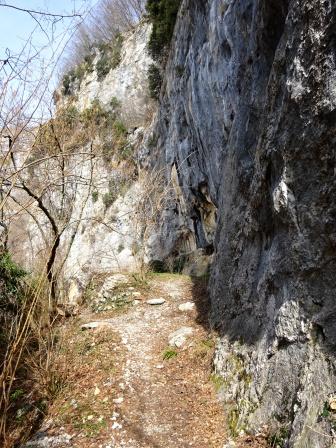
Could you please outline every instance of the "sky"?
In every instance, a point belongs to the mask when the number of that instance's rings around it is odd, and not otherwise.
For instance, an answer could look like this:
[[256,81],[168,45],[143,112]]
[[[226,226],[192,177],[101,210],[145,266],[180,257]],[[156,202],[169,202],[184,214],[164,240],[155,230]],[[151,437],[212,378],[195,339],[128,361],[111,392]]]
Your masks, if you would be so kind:
[[[59,77],[57,67],[61,67],[61,56],[67,43],[75,32],[76,28],[91,8],[96,4],[99,0],[0,0],[0,87],[6,85],[7,80],[11,78],[11,72],[9,64],[3,66],[1,61],[6,59],[9,51],[14,58],[19,55],[22,66],[29,67],[9,82],[10,89],[6,89],[7,110],[13,109],[12,104],[14,98],[20,99],[21,103],[27,102],[26,110],[34,110],[40,93],[44,89],[48,90],[50,99],[59,81]],[[54,23],[35,13],[34,17],[40,21],[39,25],[35,19],[26,13],[4,6],[8,5],[32,10],[69,15],[75,12],[81,14],[83,17],[65,18]],[[45,79],[44,84],[38,84],[42,77]],[[24,54],[20,54],[23,48],[25,48]],[[32,43],[27,46],[27,40]],[[37,84],[40,88],[37,94]],[[2,112],[4,107],[1,102]],[[30,60],[29,65],[25,62]]]
[[[25,8],[38,11],[69,15],[74,13],[79,13],[84,18],[88,11],[96,4],[98,0],[0,0],[0,60],[6,59],[8,49],[13,56],[19,54],[30,35],[32,44],[35,50],[40,52],[39,61],[40,65],[44,64],[49,67],[56,62],[79,23],[83,20],[81,17],[71,18],[65,18],[53,24],[44,17],[37,14],[33,16],[40,21],[40,25],[27,13],[9,8],[3,5],[11,5],[20,8]],[[53,79],[57,77],[55,72]]]
[[[42,31],[37,25],[33,18],[26,13],[11,9],[1,5],[7,4],[22,8],[27,8],[40,11],[46,11],[58,14],[71,14],[75,11],[81,13],[90,8],[96,2],[93,0],[0,0],[0,50],[2,54],[6,47],[15,52],[19,51],[27,37],[35,30],[34,35],[34,40],[37,45],[42,45],[47,43],[46,37]],[[78,21],[80,19],[65,19],[56,25],[56,33],[60,32]]]
[[[0,50],[2,53],[5,48],[10,48],[14,52],[19,51],[27,37],[36,29],[34,33],[34,39],[36,43],[42,45],[47,43],[46,37],[42,31],[37,25],[33,18],[26,13],[11,9],[1,5],[10,5],[18,7],[41,11],[45,11],[58,14],[71,14],[74,12],[84,13],[97,1],[93,0],[0,0]],[[56,33],[64,30],[76,22],[81,19],[65,19],[56,25]],[[40,16],[36,15],[37,19]]]

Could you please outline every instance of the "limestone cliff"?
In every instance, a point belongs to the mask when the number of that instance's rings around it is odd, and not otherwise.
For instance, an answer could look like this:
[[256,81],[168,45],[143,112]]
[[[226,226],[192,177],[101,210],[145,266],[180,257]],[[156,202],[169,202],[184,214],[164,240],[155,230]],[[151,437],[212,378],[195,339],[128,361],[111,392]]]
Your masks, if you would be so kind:
[[[145,23],[125,37],[120,65],[109,72],[103,81],[99,81],[95,70],[83,79],[76,92],[76,105],[82,112],[98,99],[106,109],[120,101],[120,117],[128,124],[127,141],[132,145],[137,171],[122,193],[113,197],[107,207],[103,198],[125,173],[126,165],[115,160],[92,159],[89,147],[84,147],[85,161],[73,160],[76,177],[87,180],[74,189],[70,216],[62,234],[59,264],[65,279],[65,298],[76,300],[81,297],[93,273],[103,274],[109,271],[137,269],[136,251],[142,250],[142,260],[187,264],[196,259],[197,271],[212,259],[210,279],[211,323],[221,334],[215,361],[217,371],[222,377],[221,397],[230,404],[230,427],[234,435],[243,430],[260,430],[265,426],[281,435],[282,446],[328,448],[335,442],[334,394],[335,390],[335,219],[335,199],[336,195],[334,138],[336,95],[335,38],[336,8],[332,0],[183,0],[165,68],[159,101],[156,105],[148,98],[147,71],[152,62],[146,51],[150,27]],[[158,194],[157,208],[144,227],[135,229],[134,211],[144,194],[144,179],[153,187],[145,192],[152,209],[153,195]],[[36,224],[28,217],[31,236],[22,249],[33,259],[42,246],[36,243]],[[12,233],[11,247],[18,250],[17,231]],[[65,105],[69,99],[61,98],[59,103]],[[139,249],[139,237],[144,245]]]
[[[150,217],[144,222],[141,198],[148,183],[148,176],[142,175],[138,152],[140,146],[145,139],[156,104],[150,99],[147,83],[147,70],[152,61],[146,50],[151,28],[148,23],[142,22],[133,30],[123,33],[118,63],[99,78],[98,64],[102,54],[97,50],[89,68],[81,78],[74,76],[66,91],[63,83],[54,95],[56,102],[56,117],[37,130],[33,150],[29,149],[28,168],[22,171],[26,184],[35,195],[39,197],[52,216],[58,228],[58,243],[53,269],[58,285],[58,293],[63,301],[75,304],[82,299],[91,280],[95,277],[118,271],[139,271],[146,257],[145,250],[145,228],[149,226]],[[39,272],[55,238],[49,221],[36,201],[31,199],[22,189],[15,192],[16,200],[10,213],[14,215],[10,229],[9,244],[14,257],[30,271]],[[31,202],[28,214],[23,213],[16,205]]]
[[[187,204],[189,218],[193,219],[197,246],[214,250],[210,287],[212,306],[212,325],[220,331],[221,339],[216,358],[216,369],[223,377],[222,397],[236,403],[230,414],[233,429],[258,428],[272,423],[282,428],[283,439],[294,447],[331,447],[334,435],[333,418],[329,403],[335,390],[335,195],[336,191],[334,138],[335,88],[335,63],[334,34],[336,8],[332,1],[249,0],[245,1],[217,0],[210,1],[184,0],[176,27],[162,91],[157,125],[158,149],[163,164],[177,168],[180,188]],[[217,214],[216,232],[212,223]]]

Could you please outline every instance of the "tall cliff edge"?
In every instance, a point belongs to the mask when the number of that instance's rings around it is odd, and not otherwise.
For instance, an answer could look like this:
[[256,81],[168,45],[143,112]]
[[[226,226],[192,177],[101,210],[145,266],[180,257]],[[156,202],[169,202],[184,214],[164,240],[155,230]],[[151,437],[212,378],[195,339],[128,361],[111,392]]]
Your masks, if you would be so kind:
[[193,221],[198,248],[215,248],[210,283],[212,307],[212,325],[220,332],[221,342],[216,354],[216,369],[223,377],[222,397],[236,403],[231,414],[235,431],[273,424],[283,428],[284,437],[292,447],[330,447],[334,433],[334,422],[330,408],[335,390],[335,203],[336,192],[334,139],[336,98],[335,33],[336,8],[332,1],[249,0],[245,1],[216,0],[210,1],[185,0],[182,4],[165,75],[156,127],[159,156],[169,172],[176,169],[188,216]]
[[[82,298],[94,275],[101,276],[117,271],[135,271],[150,261],[182,265],[191,273],[205,273],[210,262],[211,325],[220,335],[215,360],[216,373],[221,377],[221,396],[229,410],[229,424],[233,437],[243,431],[261,431],[265,426],[281,434],[280,446],[328,448],[336,443],[335,323],[336,205],[335,157],[336,63],[335,47],[336,5],[329,0],[182,0],[164,73],[158,104],[149,98],[148,70],[153,62],[147,51],[150,27],[146,21],[125,35],[118,64],[99,80],[97,66],[83,78],[72,99],[59,96],[60,117],[71,112],[70,126],[73,134],[61,143],[69,155],[62,168],[57,162],[60,153],[32,167],[25,182],[34,187],[54,214],[60,230],[55,268],[64,299],[74,303]],[[18,217],[10,233],[11,252],[29,266],[37,265],[39,255],[49,250],[52,233],[47,219],[34,203],[32,216]],[[43,185],[49,182],[52,187],[46,192]]]

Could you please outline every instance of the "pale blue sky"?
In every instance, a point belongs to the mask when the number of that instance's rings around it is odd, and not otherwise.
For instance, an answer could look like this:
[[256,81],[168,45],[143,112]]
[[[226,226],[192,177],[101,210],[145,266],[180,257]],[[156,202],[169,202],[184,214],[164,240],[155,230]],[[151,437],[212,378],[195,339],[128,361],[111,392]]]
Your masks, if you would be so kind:
[[[64,18],[55,24],[38,15],[34,16],[40,19],[40,26],[27,13],[5,7],[5,4],[28,9],[66,15],[72,14],[74,10],[85,17],[88,10],[97,4],[97,0],[0,0],[0,60],[7,59],[6,49],[10,50],[15,65],[15,56],[19,54],[31,36],[31,44],[26,47],[24,52],[16,63],[20,73],[20,67],[26,67],[22,74],[25,79],[19,74],[11,79],[6,94],[7,111],[11,110],[13,98],[20,98],[21,103],[25,103],[25,110],[30,112],[38,107],[38,112],[42,114],[43,105],[49,102],[53,92],[58,83],[57,68],[60,64],[60,58],[66,44],[71,38],[82,18]],[[5,65],[0,72],[0,84],[10,77],[12,66]],[[43,90],[45,91],[43,104],[39,104]],[[18,73],[16,68],[14,73]]]
[[[53,13],[69,15],[75,12],[83,15],[83,19],[86,14],[99,0],[0,0],[0,59],[6,59],[6,49],[9,49],[12,55],[19,54],[21,50],[24,46],[28,38],[32,35],[31,40],[35,51],[41,51],[38,62],[40,66],[43,65],[49,66],[54,65],[61,55],[65,45],[75,31],[76,27],[82,20],[80,17],[72,18],[65,18],[53,24],[44,17],[37,14],[35,16],[40,22],[41,26],[27,13],[1,6],[5,4],[28,9]],[[52,78],[57,79],[56,74]]]
[[[59,14],[71,14],[74,10],[80,12],[84,12],[93,4],[97,2],[94,0],[0,0],[0,52],[3,53],[6,48],[10,48],[14,52],[19,52],[27,38],[36,28],[34,35],[34,41],[36,45],[42,46],[48,43],[47,38],[40,29],[36,29],[37,25],[33,18],[25,13],[1,6],[1,4],[13,5],[22,8],[27,8],[37,10],[47,11]],[[58,34],[67,29],[70,25],[75,23],[73,19],[65,19],[56,25],[55,34]],[[41,16],[42,25],[46,27],[46,23]],[[51,31],[49,27],[48,31]]]

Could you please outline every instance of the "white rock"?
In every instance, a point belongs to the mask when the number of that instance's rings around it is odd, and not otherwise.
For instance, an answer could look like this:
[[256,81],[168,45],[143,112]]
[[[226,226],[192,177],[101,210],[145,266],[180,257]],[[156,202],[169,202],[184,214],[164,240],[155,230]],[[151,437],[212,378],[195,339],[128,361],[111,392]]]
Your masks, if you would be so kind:
[[122,429],[122,425],[116,422],[114,422],[112,426],[112,429],[119,429],[117,430]]
[[52,436],[50,437],[43,434],[42,435],[38,435],[36,438],[31,441],[27,442],[22,448],[51,448],[61,447],[65,445],[69,445],[71,440],[72,436],[71,436],[67,434],[56,436]]
[[185,343],[187,339],[187,337],[192,335],[194,331],[192,327],[183,327],[169,335],[169,344],[170,346],[174,346],[178,348],[182,347]]
[[96,322],[92,322],[85,324],[81,325],[81,329],[84,330],[100,328],[105,327],[111,327],[113,326],[111,322],[105,321],[94,321]]
[[232,448],[236,447],[236,443],[232,440],[228,440],[230,441],[224,445],[223,448]]
[[117,404],[121,404],[124,400],[124,398],[123,397],[119,397],[119,398],[113,400],[114,403]]
[[180,305],[179,305],[178,309],[183,312],[188,311],[190,311],[194,309],[195,305],[193,302],[187,302],[185,303],[184,303]]
[[161,298],[156,298],[158,299],[151,299],[146,301],[147,304],[152,305],[161,305],[165,303],[166,302],[165,299]]
[[94,391],[94,395],[96,396],[100,394],[100,389],[98,387],[97,385]]

